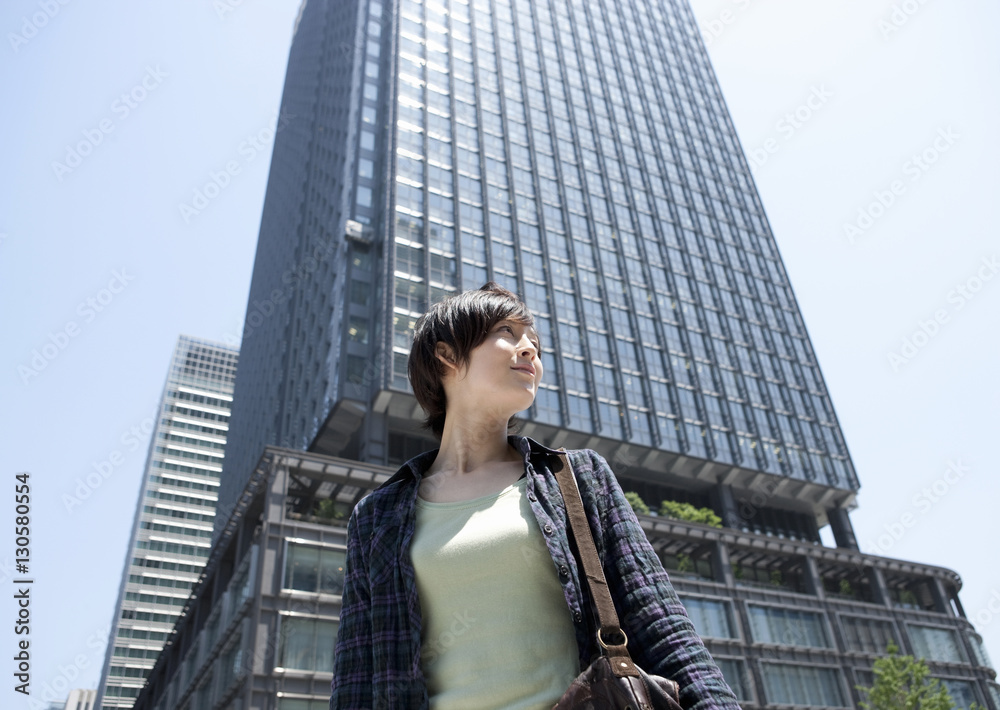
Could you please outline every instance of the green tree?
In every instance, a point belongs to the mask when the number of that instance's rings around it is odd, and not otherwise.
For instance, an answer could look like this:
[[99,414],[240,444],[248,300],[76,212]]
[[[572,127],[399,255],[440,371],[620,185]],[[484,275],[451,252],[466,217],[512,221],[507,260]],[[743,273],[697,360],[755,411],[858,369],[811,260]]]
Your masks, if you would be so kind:
[[715,514],[713,510],[709,508],[698,508],[688,503],[681,503],[669,500],[665,500],[661,502],[659,513],[662,516],[690,522],[700,523],[716,527],[721,527],[721,518]]
[[319,501],[315,508],[314,515],[321,518],[329,520],[342,520],[347,517],[341,506],[337,505],[337,502],[331,499],[324,499]]
[[898,647],[890,642],[887,648],[888,656],[877,659],[874,663],[874,682],[872,687],[856,686],[867,698],[859,703],[864,710],[952,710],[955,706],[945,687],[936,679],[929,678],[929,669],[925,661],[916,659],[912,655],[900,656]]
[[647,504],[642,499],[638,493],[630,491],[625,493],[625,498],[636,514],[649,514],[650,510]]
[[694,568],[694,564],[692,559],[689,555],[681,554],[677,558],[678,562],[677,567],[677,571],[682,573],[691,572]]

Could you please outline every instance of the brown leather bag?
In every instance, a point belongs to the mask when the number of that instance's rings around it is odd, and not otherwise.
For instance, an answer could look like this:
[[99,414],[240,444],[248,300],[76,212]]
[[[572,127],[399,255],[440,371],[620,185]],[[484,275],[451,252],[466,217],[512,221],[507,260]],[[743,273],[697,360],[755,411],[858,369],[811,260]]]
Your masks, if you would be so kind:
[[584,509],[582,500],[568,455],[564,452],[559,457],[561,464],[554,473],[563,495],[571,530],[576,543],[580,562],[595,605],[599,623],[597,638],[603,654],[577,677],[557,703],[553,706],[553,710],[681,710],[677,683],[657,675],[650,675],[634,664],[627,649],[628,639],[620,625]]

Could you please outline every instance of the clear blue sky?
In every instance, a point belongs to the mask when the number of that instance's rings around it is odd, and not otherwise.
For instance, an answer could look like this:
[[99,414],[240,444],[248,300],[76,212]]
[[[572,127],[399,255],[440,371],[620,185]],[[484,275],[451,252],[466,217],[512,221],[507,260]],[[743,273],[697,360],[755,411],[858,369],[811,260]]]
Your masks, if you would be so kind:
[[[0,10],[0,161],[0,311],[6,336],[0,357],[1,469],[13,491],[15,472],[30,471],[32,490],[32,688],[37,698],[48,688],[96,686],[148,443],[132,448],[123,437],[148,416],[161,394],[172,349],[179,333],[229,342],[238,337],[245,307],[270,154],[267,129],[276,116],[297,1],[190,3],[69,2],[45,20],[40,0],[7,0]],[[1000,282],[988,265],[1000,252],[996,223],[1000,52],[993,36],[1000,10],[987,0],[926,3],[888,29],[894,2],[862,0],[817,4],[778,0],[695,0],[694,6],[744,148],[756,159],[755,177],[863,485],[853,521],[864,550],[951,567],[965,579],[962,601],[1000,662],[1000,614],[988,610],[1000,608],[1000,578],[994,541],[1000,539],[995,445],[1000,389],[997,361]],[[232,160],[239,170],[200,213],[186,220],[177,208]],[[107,479],[82,504],[67,510],[64,497],[117,450],[122,456]],[[922,326],[932,332],[895,368],[889,360]],[[12,538],[0,550],[0,583],[11,589]],[[4,707],[35,707],[6,686]],[[969,470],[945,483],[949,462],[959,462]],[[14,509],[9,495],[0,513],[6,531]],[[31,359],[54,339],[43,364]],[[13,599],[4,592],[3,607],[13,619]],[[86,155],[66,157],[81,141]],[[13,651],[13,632],[1,636]]]

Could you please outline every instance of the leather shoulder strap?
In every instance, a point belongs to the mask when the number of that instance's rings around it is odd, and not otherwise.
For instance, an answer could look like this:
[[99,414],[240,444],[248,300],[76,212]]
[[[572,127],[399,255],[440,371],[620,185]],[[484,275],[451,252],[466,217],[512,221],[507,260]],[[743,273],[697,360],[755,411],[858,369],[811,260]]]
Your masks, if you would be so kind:
[[[634,667],[626,649],[627,638],[621,628],[585,511],[575,476],[567,453],[563,450],[559,455],[561,466],[554,472],[563,496],[569,522],[577,547],[585,578],[594,600],[599,623],[598,641],[609,656],[618,662],[613,664],[617,674],[633,675]],[[621,664],[627,661],[627,666]]]

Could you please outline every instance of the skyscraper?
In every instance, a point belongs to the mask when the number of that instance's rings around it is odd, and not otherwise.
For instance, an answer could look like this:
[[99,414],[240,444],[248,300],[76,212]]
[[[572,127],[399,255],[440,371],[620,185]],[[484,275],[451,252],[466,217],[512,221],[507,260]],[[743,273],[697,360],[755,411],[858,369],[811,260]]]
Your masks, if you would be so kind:
[[[286,127],[276,137],[247,312],[228,451],[220,485],[220,508],[235,513],[217,518],[212,561],[140,703],[144,707],[241,701],[247,708],[277,696],[279,708],[321,708],[337,617],[346,512],[400,462],[432,446],[405,376],[413,323],[432,301],[492,279],[521,294],[535,314],[545,350],[546,381],[526,417],[523,432],[554,446],[595,448],[610,460],[624,487],[654,505],[665,499],[715,510],[721,529],[649,514],[641,519],[699,630],[744,704],[844,707],[857,702],[855,684],[871,682],[871,662],[892,642],[927,659],[960,701],[1000,705],[995,676],[957,597],[962,581],[951,570],[860,554],[849,519],[859,484],[785,270],[690,9],[685,0],[305,0],[297,20],[281,109]],[[819,530],[829,524],[838,547],[822,547]]]
[[117,602],[97,699],[93,707],[130,708],[155,662],[208,557],[223,455],[225,450],[238,352],[226,346],[185,336],[179,336],[155,420]]
[[265,442],[383,463],[395,462],[422,446],[404,371],[412,323],[432,299],[494,279],[522,294],[536,314],[549,351],[546,384],[528,418],[541,430],[573,442],[597,437],[632,447],[644,457],[658,451],[802,482],[827,494],[820,520],[852,506],[857,480],[756,191],[689,10],[685,3],[398,3],[305,3],[297,28],[281,110],[291,121],[277,138],[249,304],[232,444],[220,495],[231,501]]

